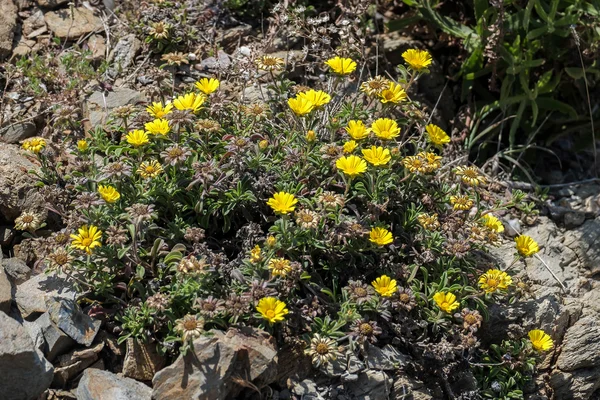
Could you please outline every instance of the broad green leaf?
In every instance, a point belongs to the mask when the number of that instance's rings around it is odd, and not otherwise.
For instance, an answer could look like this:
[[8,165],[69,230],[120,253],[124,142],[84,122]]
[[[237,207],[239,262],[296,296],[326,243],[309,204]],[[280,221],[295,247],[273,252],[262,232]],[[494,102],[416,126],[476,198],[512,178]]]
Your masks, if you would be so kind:
[[571,118],[577,118],[577,113],[575,109],[571,106],[563,102],[547,97],[540,97],[536,100],[537,104],[541,109],[548,110],[558,111],[564,114],[568,114]]

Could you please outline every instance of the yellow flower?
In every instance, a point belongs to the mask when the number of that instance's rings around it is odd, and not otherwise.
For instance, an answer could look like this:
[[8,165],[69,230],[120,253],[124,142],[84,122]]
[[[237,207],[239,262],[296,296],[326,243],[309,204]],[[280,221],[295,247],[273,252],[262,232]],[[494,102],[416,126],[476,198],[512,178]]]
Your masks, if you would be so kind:
[[325,62],[326,65],[330,67],[333,72],[340,75],[347,75],[351,73],[356,70],[357,64],[352,59],[348,58],[342,58],[338,56],[332,58]]
[[369,149],[363,149],[362,153],[366,161],[375,166],[386,165],[391,159],[391,157],[389,149],[384,149],[383,147],[373,146]]
[[402,161],[404,167],[408,169],[412,173],[423,173],[427,172],[427,166],[425,161],[421,157],[415,156],[406,156]]
[[446,132],[436,125],[432,124],[429,124],[425,127],[428,134],[429,141],[436,146],[441,146],[450,142],[450,137],[446,133]]
[[78,234],[72,234],[69,236],[73,239],[72,242],[72,246],[78,249],[83,250],[87,253],[90,254],[95,247],[101,247],[102,245],[100,241],[102,235],[102,231],[98,230],[98,227],[91,225],[89,227],[85,225],[78,229]]
[[360,87],[360,91],[370,96],[379,96],[382,91],[388,89],[391,82],[387,79],[381,76],[377,76],[374,78],[372,78],[367,81],[362,83]]
[[424,161],[423,172],[427,173],[431,173],[435,171],[441,167],[441,161],[442,157],[430,152],[421,152],[416,155]]
[[101,185],[98,187],[98,191],[102,198],[108,203],[113,203],[120,199],[120,194],[114,187],[107,185]]
[[269,205],[276,213],[281,214],[287,214],[295,210],[295,206],[298,201],[293,194],[281,191],[282,192],[275,193],[272,198],[267,201],[267,205]]
[[255,246],[250,252],[250,262],[255,264],[261,261],[262,261],[262,251],[259,245],[255,245]]
[[395,279],[392,279],[386,275],[382,275],[375,280],[371,283],[377,293],[384,297],[391,297],[397,290],[397,283]]
[[515,238],[516,246],[518,252],[521,256],[525,257],[529,257],[539,252],[539,247],[537,243],[530,236],[524,235],[520,235]]
[[360,140],[369,136],[369,132],[363,122],[359,120],[350,120],[347,127],[344,127],[346,131],[352,139],[356,140]]
[[77,147],[80,152],[85,152],[89,147],[88,142],[85,140],[79,140],[77,143]]
[[364,159],[354,155],[346,156],[340,158],[336,161],[336,165],[337,169],[341,171],[345,174],[351,177],[357,176],[365,172],[367,168],[367,165]]
[[512,279],[506,272],[495,269],[489,269],[486,273],[482,274],[478,281],[479,287],[487,293],[492,293],[498,290],[506,290],[512,283]]
[[206,100],[205,96],[201,94],[191,93],[186,94],[175,98],[173,101],[174,106],[179,110],[190,110],[194,112],[198,111]]
[[306,98],[302,97],[292,98],[288,99],[288,104],[290,108],[295,114],[299,116],[303,116],[310,113],[315,107],[314,103]]
[[173,108],[173,104],[169,102],[164,106],[159,102],[153,102],[151,106],[147,106],[146,111],[152,116],[159,119],[164,117],[171,112]]
[[284,320],[284,318],[289,312],[287,308],[285,303],[273,297],[265,297],[260,299],[256,308],[256,309],[262,316],[265,319],[271,324]]
[[440,226],[440,224],[438,220],[438,214],[436,213],[432,214],[431,216],[427,214],[423,213],[417,216],[417,220],[420,225],[425,229],[430,231],[438,229]]
[[331,96],[325,92],[320,90],[316,91],[312,89],[308,91],[298,93],[297,98],[304,98],[309,101],[313,103],[315,107],[319,107],[323,105],[328,104],[331,100]]
[[481,175],[476,167],[472,166],[466,167],[460,166],[455,169],[455,174],[461,177],[462,182],[470,186],[477,186],[486,182],[485,177]]
[[267,148],[269,144],[268,140],[260,140],[258,144],[259,148],[263,150]]
[[163,170],[161,164],[155,160],[150,161],[146,161],[142,162],[140,166],[137,170],[137,173],[145,179],[153,178],[159,175]]
[[371,229],[370,234],[370,241],[375,244],[379,246],[383,246],[389,244],[393,242],[393,236],[391,232],[384,228],[377,227]]
[[210,94],[214,92],[219,88],[220,84],[219,80],[214,78],[202,78],[201,80],[195,83],[195,87],[199,90],[205,94]]
[[282,69],[285,62],[284,58],[269,56],[270,55],[265,55],[255,61],[259,69],[269,71],[278,70]]
[[273,248],[277,243],[277,239],[273,236],[271,235],[267,237],[265,243],[268,247]]
[[307,142],[311,143],[315,141],[316,141],[316,134],[313,130],[309,130],[306,135],[306,138]]
[[[130,132],[126,135],[126,139],[128,143],[136,147],[149,143],[149,139],[147,133],[143,130],[135,130]],[[152,125],[151,128],[155,130],[157,125]],[[153,123],[148,123],[151,124]]]
[[168,134],[170,130],[169,121],[165,119],[156,119],[150,122],[149,122],[144,125],[146,130],[149,134],[159,135],[163,135],[163,136]]
[[415,49],[410,49],[403,52],[402,56],[405,61],[412,69],[416,71],[420,71],[425,69],[431,64],[432,58],[428,51]]
[[467,195],[462,195],[464,196],[450,196],[450,202],[453,206],[454,211],[455,210],[469,210],[473,207],[474,203]]
[[371,130],[375,133],[375,135],[381,139],[387,140],[392,139],[398,136],[400,132],[400,128],[398,127],[397,122],[388,118],[380,118],[373,122],[371,126]]
[[407,95],[403,88],[398,84],[391,82],[388,88],[382,91],[379,95],[381,103],[387,103],[389,102],[394,103],[398,103],[406,99]]
[[534,349],[538,351],[546,351],[552,349],[554,345],[553,341],[550,336],[541,330],[531,330],[528,334],[529,338]]
[[500,220],[494,216],[490,214],[485,214],[482,219],[483,225],[492,230],[498,233],[500,233],[504,231],[504,227]]
[[343,148],[344,153],[351,153],[356,149],[357,145],[357,143],[353,140],[351,140],[344,143]]
[[25,140],[22,145],[22,148],[28,151],[30,151],[36,154],[40,152],[46,147],[46,143],[45,139],[37,137],[36,137]]
[[268,266],[273,276],[280,276],[285,277],[289,272],[293,271],[289,260],[282,258],[272,258],[269,262]]
[[438,292],[434,294],[433,298],[436,303],[441,310],[447,313],[451,313],[451,312],[459,307],[460,303],[456,301],[456,297],[453,293],[447,292]]

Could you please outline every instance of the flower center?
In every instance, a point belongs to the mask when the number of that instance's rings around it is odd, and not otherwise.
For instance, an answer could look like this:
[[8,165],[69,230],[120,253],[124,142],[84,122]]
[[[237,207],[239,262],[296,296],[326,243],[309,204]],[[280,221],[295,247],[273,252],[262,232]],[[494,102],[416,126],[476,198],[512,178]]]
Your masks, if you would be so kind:
[[410,296],[408,294],[404,293],[402,293],[401,295],[400,293],[399,300],[403,303],[408,303],[410,300]]
[[315,219],[309,214],[303,214],[301,218],[303,222],[308,223],[312,222]]
[[92,238],[87,237],[87,238],[82,239],[82,245],[85,247],[89,247],[92,243],[93,242]]
[[185,330],[188,331],[195,330],[198,326],[198,325],[197,321],[193,320],[186,320],[183,325]]
[[269,66],[273,66],[277,65],[277,60],[273,58],[269,57],[264,57],[262,61],[264,65]]
[[68,263],[68,256],[64,254],[59,254],[54,257],[55,264],[62,266]]
[[327,344],[323,343],[320,343],[316,345],[315,350],[318,354],[323,355],[329,353],[329,347]]
[[449,307],[449,303],[447,302],[443,302],[440,307],[440,308],[445,309],[447,309]]
[[215,304],[208,302],[207,302],[203,304],[203,310],[208,311],[214,311],[216,308]]
[[355,289],[355,295],[358,297],[366,297],[367,293],[367,290],[361,287]]
[[169,151],[169,157],[174,158],[175,158],[179,157],[183,155],[183,150],[179,148],[174,148]]
[[29,215],[25,215],[24,217],[23,215],[22,221],[25,223],[29,223],[33,222],[34,219],[33,216]]
[[491,287],[495,287],[498,286],[498,281],[495,279],[491,278],[487,280],[487,285]]
[[477,323],[477,318],[472,314],[467,314],[464,318],[465,322],[470,325],[475,325],[473,324]]
[[145,169],[146,173],[149,174],[153,174],[157,171],[156,170],[153,166],[147,166]]
[[265,313],[268,318],[271,318],[275,317],[275,311],[273,310],[267,310],[266,313]]
[[373,327],[368,323],[362,323],[359,327],[359,331],[361,335],[369,336],[369,335],[373,334]]

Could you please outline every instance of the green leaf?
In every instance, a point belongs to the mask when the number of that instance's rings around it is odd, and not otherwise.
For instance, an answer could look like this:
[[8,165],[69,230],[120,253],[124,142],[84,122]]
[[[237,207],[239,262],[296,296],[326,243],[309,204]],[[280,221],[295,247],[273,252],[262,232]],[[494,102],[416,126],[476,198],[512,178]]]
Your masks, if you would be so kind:
[[548,110],[557,111],[568,115],[573,118],[577,118],[577,113],[575,109],[571,106],[563,102],[547,97],[540,97],[536,99],[537,104],[541,109]]
[[523,29],[527,32],[528,30],[531,14],[533,8],[535,3],[535,0],[529,0],[529,1],[525,9],[525,12],[523,18]]
[[549,29],[549,27],[550,26],[546,25],[539,28],[534,29],[528,32],[526,38],[531,41],[538,37],[547,33]]
[[549,22],[549,18],[547,13],[540,1],[541,0],[535,0],[535,8],[537,13],[540,17],[540,18],[546,22]]
[[145,269],[142,265],[138,265],[136,268],[136,272],[137,278],[142,281],[145,275]]
[[386,24],[387,27],[390,32],[399,31],[422,20],[422,18],[419,14],[414,16],[408,17],[391,21]]

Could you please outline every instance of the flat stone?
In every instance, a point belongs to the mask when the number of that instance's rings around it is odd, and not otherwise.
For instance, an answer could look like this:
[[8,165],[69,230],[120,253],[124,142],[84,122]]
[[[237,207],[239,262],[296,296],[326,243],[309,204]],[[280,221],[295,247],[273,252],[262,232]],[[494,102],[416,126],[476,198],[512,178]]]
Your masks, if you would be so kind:
[[45,348],[44,352],[47,359],[52,361],[59,355],[63,354],[75,345],[75,342],[52,321],[48,313],[45,313],[33,322],[38,325],[41,331],[45,341]]
[[15,144],[19,143],[24,140],[33,136],[37,133],[37,129],[35,124],[31,122],[24,122],[20,123],[12,123],[6,127],[0,129],[0,140],[6,143]]
[[111,65],[109,69],[109,73],[112,77],[116,77],[119,72],[133,65],[136,56],[140,50],[142,43],[134,34],[128,34],[119,39],[112,51],[110,52],[108,60]]
[[2,381],[0,388],[0,399],[9,400],[37,399],[51,384],[53,373],[53,367],[44,357],[42,353],[35,347],[33,341],[24,327],[4,313],[0,311],[0,374]]
[[107,371],[90,368],[85,370],[77,388],[76,393],[78,400],[151,400],[152,389],[144,384],[129,378],[122,377]]
[[18,285],[28,280],[31,274],[31,270],[24,261],[19,258],[13,257],[14,258],[3,259],[1,262],[4,270],[9,280],[13,282],[13,284]]
[[127,349],[125,359],[123,363],[123,376],[142,381],[151,381],[155,374],[165,365],[166,361],[165,357],[159,354],[156,348],[157,343],[146,343],[133,338],[129,338],[126,343]]
[[15,30],[17,23],[17,8],[13,0],[0,0],[0,58],[3,58],[11,54]]
[[55,299],[51,298],[47,298],[46,302],[48,307],[48,313],[51,319],[61,330],[78,343],[86,346],[90,346],[99,330],[102,321],[92,319],[91,317],[83,312],[74,300],[62,298]]
[[361,400],[373,400],[388,399],[392,386],[393,380],[385,372],[379,371],[367,370],[359,375],[358,381],[348,383],[348,390],[354,395],[354,399]]
[[69,0],[37,0],[37,4],[41,7],[54,9],[59,7],[69,2]]
[[46,346],[46,342],[40,325],[36,323],[36,321],[30,322],[32,321],[23,320],[22,323],[23,326],[29,334],[33,342],[35,347],[43,353],[44,353]]
[[104,123],[110,113],[114,108],[130,104],[135,105],[139,103],[143,103],[147,101],[145,96],[141,92],[126,88],[115,88],[113,91],[106,93],[104,99],[102,92],[94,92],[87,100],[84,107],[84,112],[90,122],[91,127],[94,128]]
[[89,48],[92,53],[92,60],[97,61],[104,59],[106,55],[106,41],[104,37],[100,35],[96,34],[90,37],[87,42]]
[[0,260],[0,310],[8,314],[9,313],[12,301],[12,286],[2,266]]
[[53,382],[53,386],[62,387],[87,368],[92,368],[95,366],[101,369],[102,364],[98,364],[99,358],[99,353],[105,348],[104,343],[100,343],[93,347],[80,350],[75,350],[63,355],[59,356],[55,363],[55,368]]
[[14,230],[9,226],[0,226],[0,245],[4,246],[8,246],[12,241],[14,237]]
[[563,371],[572,371],[583,368],[600,367],[600,325],[598,315],[594,315],[582,317],[571,327],[567,331],[563,339],[561,352],[556,362],[557,367]]
[[225,70],[231,66],[231,59],[229,55],[222,50],[218,50],[216,57],[209,57],[202,60],[200,64],[196,64],[195,68],[202,71],[211,72],[215,72],[219,70]]
[[103,29],[102,19],[94,15],[93,11],[83,7],[78,7],[73,10],[73,19],[69,9],[64,9],[56,11],[52,11],[45,13],[44,18],[46,23],[52,32],[58,37],[62,39],[75,39],[92,32]]
[[25,282],[17,286],[15,296],[15,301],[23,317],[26,318],[35,313],[44,313],[48,311],[46,299],[51,298],[62,298],[75,301],[76,293],[71,283],[66,280],[64,276],[52,273],[47,275],[43,274],[37,275]]

